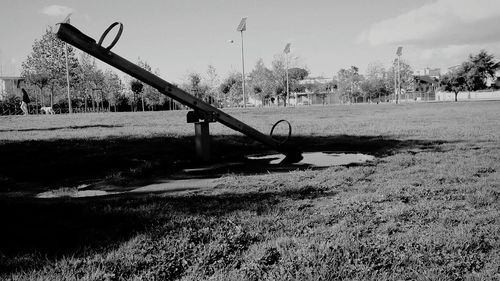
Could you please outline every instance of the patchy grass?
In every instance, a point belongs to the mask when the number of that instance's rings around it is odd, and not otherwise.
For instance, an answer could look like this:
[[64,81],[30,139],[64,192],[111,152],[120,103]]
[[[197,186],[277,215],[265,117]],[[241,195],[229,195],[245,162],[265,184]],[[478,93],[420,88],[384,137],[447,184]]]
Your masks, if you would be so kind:
[[[367,280],[496,280],[500,277],[500,116],[498,102],[396,105],[367,105],[273,109],[252,109],[234,112],[239,118],[266,132],[275,120],[289,119],[294,126],[294,142],[306,151],[338,150],[371,153],[380,157],[375,163],[315,170],[296,170],[273,173],[262,171],[233,172],[222,176],[216,189],[180,195],[157,194],[115,195],[97,198],[32,199],[29,194],[67,183],[74,186],[84,181],[108,178],[130,180],[134,178],[147,179],[168,174],[179,165],[191,165],[184,159],[192,157],[192,143],[181,113],[109,114],[82,115],[68,122],[63,116],[13,118],[1,123],[0,133],[4,142],[0,146],[1,155],[30,157],[28,161],[13,160],[9,164],[1,163],[0,177],[10,186],[0,198],[0,219],[2,226],[0,245],[0,278],[18,280],[62,279],[67,280],[236,280],[329,280],[344,279]],[[219,126],[212,126],[219,161],[246,153],[261,152],[264,148]],[[26,166],[43,171],[23,177],[23,184],[19,184],[22,175],[14,172]],[[68,174],[55,181],[44,173],[61,174],[61,170]],[[56,160],[44,164],[43,155],[52,155]],[[69,167],[79,167],[81,172],[72,174]],[[78,119],[77,128],[66,128]],[[38,181],[44,182],[44,187],[35,186]]]

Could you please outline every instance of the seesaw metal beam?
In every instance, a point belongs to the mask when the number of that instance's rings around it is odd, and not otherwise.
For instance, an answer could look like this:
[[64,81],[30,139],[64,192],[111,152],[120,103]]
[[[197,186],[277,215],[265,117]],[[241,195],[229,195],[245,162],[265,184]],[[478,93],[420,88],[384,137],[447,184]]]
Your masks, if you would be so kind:
[[[139,80],[155,88],[161,93],[192,109],[201,114],[206,122],[210,122],[217,121],[226,126],[268,146],[269,147],[285,155],[287,162],[294,163],[302,159],[301,151],[284,143],[280,143],[271,137],[238,120],[230,115],[197,98],[146,70],[110,51],[110,49],[116,42],[119,36],[114,41],[108,49],[103,47],[92,38],[86,35],[69,23],[60,23],[57,32],[58,38],[71,45],[118,69]],[[116,24],[114,24],[105,32],[104,36]],[[119,33],[121,33],[121,26]]]

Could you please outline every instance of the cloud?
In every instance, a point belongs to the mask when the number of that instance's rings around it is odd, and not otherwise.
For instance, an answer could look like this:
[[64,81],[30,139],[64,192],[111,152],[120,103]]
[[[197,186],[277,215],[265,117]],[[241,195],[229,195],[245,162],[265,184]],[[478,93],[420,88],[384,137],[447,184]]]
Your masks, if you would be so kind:
[[44,8],[39,12],[41,13],[50,16],[57,17],[61,16],[65,16],[75,11],[73,9],[69,7],[57,5],[52,5]]
[[500,41],[500,34],[497,27],[500,26],[500,1],[496,0],[438,0],[395,17],[378,22],[372,25],[369,29],[362,32],[359,37],[360,41],[370,43],[371,45],[396,44],[402,44],[402,43],[426,46],[427,47],[496,42]]

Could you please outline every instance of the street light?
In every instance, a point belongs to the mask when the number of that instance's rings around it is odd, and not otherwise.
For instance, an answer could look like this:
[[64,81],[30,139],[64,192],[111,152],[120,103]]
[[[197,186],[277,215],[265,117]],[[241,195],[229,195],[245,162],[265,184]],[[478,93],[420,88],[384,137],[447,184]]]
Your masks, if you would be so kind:
[[397,67],[396,69],[397,62],[397,58],[395,58],[393,62],[393,72],[394,76],[393,74],[394,80],[394,99],[396,99],[397,91]]
[[290,52],[290,47],[291,43],[287,43],[285,47],[283,53],[284,51],[285,56],[286,66],[286,90],[288,102],[289,106],[290,104],[289,85],[289,68],[288,55]]
[[241,19],[240,23],[237,28],[237,32],[238,30],[241,34],[241,39],[242,59],[242,82],[243,98],[243,102],[244,108],[246,108],[246,104],[245,85],[245,75],[244,60],[244,56],[243,31],[247,30],[246,29],[246,17],[245,17]]
[[[66,66],[66,71],[67,89],[68,107],[69,112],[70,114],[72,113],[72,109],[70,93],[69,71],[68,54],[68,45],[69,44],[65,43],[65,48]],[[71,13],[67,15],[67,16],[63,21],[63,23],[70,23],[70,19]]]
[[397,74],[398,72],[397,83],[397,89],[395,89],[396,93],[396,104],[398,104],[399,96],[401,92],[401,80],[400,63],[402,52],[403,47],[399,46],[397,50],[396,54],[398,57],[397,59],[398,63],[398,67]]

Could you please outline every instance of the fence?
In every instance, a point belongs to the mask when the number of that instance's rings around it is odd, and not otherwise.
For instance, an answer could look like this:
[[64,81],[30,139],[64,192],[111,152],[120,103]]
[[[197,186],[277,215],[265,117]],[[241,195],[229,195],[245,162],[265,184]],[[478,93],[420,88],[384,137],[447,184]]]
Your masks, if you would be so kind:
[[[459,101],[482,100],[500,100],[500,90],[497,90],[493,91],[486,91],[464,92],[459,92],[457,96],[457,100]],[[455,93],[451,92],[444,92],[440,91],[436,93],[436,101],[454,101],[455,99]]]

